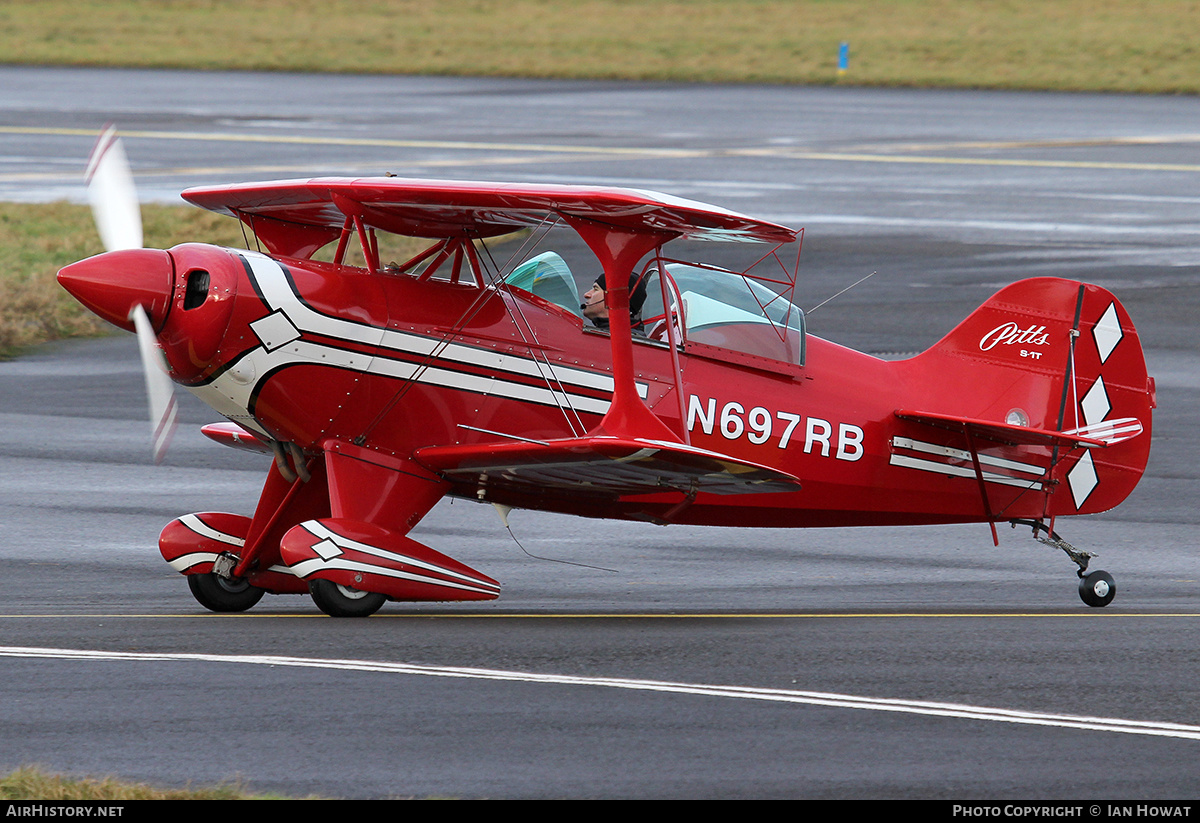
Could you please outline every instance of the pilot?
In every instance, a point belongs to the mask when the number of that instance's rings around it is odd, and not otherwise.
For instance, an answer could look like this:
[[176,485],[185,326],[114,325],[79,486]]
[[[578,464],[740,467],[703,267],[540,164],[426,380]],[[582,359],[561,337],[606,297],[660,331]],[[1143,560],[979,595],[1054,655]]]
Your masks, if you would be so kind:
[[[601,274],[594,283],[591,289],[584,294],[581,307],[584,317],[592,322],[597,328],[607,330],[609,326],[609,310],[606,304],[606,290],[605,275]],[[642,308],[647,297],[646,278],[633,273],[630,277],[629,286],[629,300],[632,332],[642,334]]]

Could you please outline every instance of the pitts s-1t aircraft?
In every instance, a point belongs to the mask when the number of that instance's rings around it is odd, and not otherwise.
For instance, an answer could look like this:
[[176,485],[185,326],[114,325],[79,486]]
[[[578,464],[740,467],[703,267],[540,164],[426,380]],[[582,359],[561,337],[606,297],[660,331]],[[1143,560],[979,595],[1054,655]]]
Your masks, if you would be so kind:
[[[63,268],[59,282],[89,309],[120,328],[139,332],[146,353],[226,420],[204,429],[215,441],[275,455],[253,516],[208,512],[181,516],[162,531],[159,549],[205,607],[218,611],[248,610],[266,593],[307,593],[330,616],[369,616],[386,601],[488,601],[500,595],[496,580],[409,537],[414,526],[445,495],[519,508],[666,524],[781,527],[975,523],[1021,523],[1076,562],[1083,602],[1104,607],[1116,593],[1112,576],[1087,569],[1092,554],[1069,545],[1053,530],[1056,517],[1109,510],[1126,498],[1142,476],[1149,453],[1154,390],[1134,326],[1118,299],[1099,286],[1055,278],[1026,279],[1003,288],[930,349],[906,360],[884,361],[806,334],[803,313],[791,300],[796,270],[776,249],[797,240],[798,231],[704,204],[647,191],[594,187],[374,178],[296,180],[188,189],[185,200],[242,221],[262,251],[188,243],[166,250],[140,248],[139,225],[133,241],[106,240],[113,250]],[[671,258],[663,247],[679,239],[756,243],[756,264],[742,271]],[[572,229],[595,256],[580,273],[555,252],[525,253],[553,225]],[[427,248],[402,264],[381,262],[380,237],[387,233],[427,239]],[[522,250],[501,266],[484,240],[523,231]],[[120,227],[135,209],[101,198],[97,217]],[[575,273],[600,282],[583,304]],[[171,426],[170,402],[160,402],[159,426]],[[607,313],[606,329],[588,321]]]

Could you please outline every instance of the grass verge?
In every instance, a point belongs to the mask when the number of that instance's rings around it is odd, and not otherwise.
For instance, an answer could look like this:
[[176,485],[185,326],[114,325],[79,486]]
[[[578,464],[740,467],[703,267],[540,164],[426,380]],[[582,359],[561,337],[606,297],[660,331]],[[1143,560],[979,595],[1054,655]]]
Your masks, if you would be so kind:
[[[1185,93],[1200,93],[1200,0],[973,0],[575,0],[282,0],[7,0],[0,8],[0,63],[617,79],[673,81],[883,85]],[[849,70],[838,73],[839,43],[849,43]]]
[[[58,285],[55,276],[60,267],[103,251],[88,207],[64,203],[42,204],[0,203],[0,358],[11,358],[32,345],[52,340],[101,334],[112,328],[85,310]],[[237,221],[192,207],[148,205],[142,207],[146,245],[163,249],[185,241],[200,241],[240,247],[244,241]]]
[[120,801],[143,800],[230,800],[267,799],[248,794],[243,787],[235,783],[200,788],[162,789],[143,784],[126,782],[109,777],[100,779],[88,778],[72,778],[47,772],[39,768],[24,766],[0,778],[0,801]]

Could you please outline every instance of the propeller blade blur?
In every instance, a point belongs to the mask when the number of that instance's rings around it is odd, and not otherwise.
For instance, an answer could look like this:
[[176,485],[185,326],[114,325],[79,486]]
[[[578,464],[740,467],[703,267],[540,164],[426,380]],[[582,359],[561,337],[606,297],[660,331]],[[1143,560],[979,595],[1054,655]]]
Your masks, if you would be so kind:
[[114,128],[109,126],[102,132],[89,160],[87,172],[88,193],[95,221],[105,249],[109,251],[142,248],[143,234],[139,203],[130,168],[122,143]]
[[173,383],[165,370],[161,353],[148,315],[143,306],[139,305],[130,312],[136,331],[141,356],[149,403],[151,420],[153,456],[156,464],[162,462],[178,422],[178,408],[174,393]]
[[[89,159],[87,170],[88,195],[97,229],[107,252],[141,250],[143,246],[143,232],[139,202],[130,167],[123,145],[114,127],[108,125],[101,134]],[[167,373],[165,364],[146,305],[138,301],[129,312],[128,320],[132,322],[138,340],[150,411],[154,463],[162,462],[177,425],[178,413],[173,384]],[[76,290],[86,285],[96,293],[94,302],[112,302],[111,294],[121,294],[121,282],[97,277],[88,268],[83,275],[70,279]],[[121,326],[121,319],[113,317],[112,321]]]

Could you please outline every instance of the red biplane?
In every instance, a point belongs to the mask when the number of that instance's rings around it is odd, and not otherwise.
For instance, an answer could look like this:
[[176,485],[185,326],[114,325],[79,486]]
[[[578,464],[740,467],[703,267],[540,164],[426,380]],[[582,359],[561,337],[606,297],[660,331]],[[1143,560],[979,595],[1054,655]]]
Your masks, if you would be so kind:
[[[240,219],[262,250],[241,250],[189,243],[166,250],[122,248],[67,266],[58,275],[63,286],[92,311],[162,351],[170,375],[227,420],[204,431],[227,445],[275,455],[253,516],[212,512],[184,515],[163,529],[159,549],[205,607],[218,611],[248,610],[265,593],[308,593],[328,615],[369,615],[387,601],[488,600],[500,594],[497,581],[410,538],[409,531],[444,495],[583,516],[670,523],[789,527],[965,523],[1019,522],[1076,562],[1084,602],[1103,607],[1115,596],[1114,580],[1053,530],[1056,517],[1105,511],[1121,502],[1138,483],[1148,459],[1154,393],[1135,328],[1117,298],[1099,286],[1049,277],[1020,281],[1002,289],[928,351],[906,360],[884,361],[806,334],[803,313],[791,300],[796,270],[788,253],[799,232],[708,205],[646,191],[592,187],[374,178],[295,180],[189,189],[186,201]],[[664,246],[680,239],[760,243],[748,268],[728,268],[666,255]],[[558,251],[532,252],[551,226],[565,226],[592,254],[573,268]],[[380,238],[388,233],[427,239],[427,248],[401,264],[384,262]],[[520,233],[506,263],[497,263],[487,239]],[[169,403],[159,424],[171,425]]]

